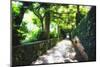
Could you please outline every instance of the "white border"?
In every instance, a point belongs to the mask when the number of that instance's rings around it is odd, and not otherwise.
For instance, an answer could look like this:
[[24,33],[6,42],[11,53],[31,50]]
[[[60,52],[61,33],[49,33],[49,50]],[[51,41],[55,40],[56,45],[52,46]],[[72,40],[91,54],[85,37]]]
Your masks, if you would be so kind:
[[5,0],[7,1],[3,0],[0,0],[0,67],[5,67],[10,65],[10,0]]
[[89,1],[91,0],[18,0],[21,1],[31,1],[35,2],[33,1],[38,2],[43,2],[56,3],[63,3],[74,4],[78,4],[91,5],[95,5],[96,3],[97,2],[93,0]]
[[[10,46],[11,48],[10,43],[10,0],[0,0],[0,67],[10,67]],[[37,65],[37,67],[39,66],[40,67],[53,67],[51,66],[56,67],[67,67],[65,66],[70,67],[81,67],[79,66],[84,67],[88,67],[86,66],[91,67],[98,67],[100,63],[100,51],[99,53],[100,49],[100,40],[99,42],[100,38],[100,30],[99,32],[100,24],[100,3],[99,5],[100,1],[100,0],[25,0],[28,1],[32,1],[45,2],[49,2],[54,3],[52,2],[61,3],[78,4],[91,5],[96,5],[97,10],[97,14],[96,18],[97,17],[96,23],[97,33],[96,31],[97,35],[97,61],[95,62],[76,63],[62,64],[47,65]],[[34,66],[29,66],[31,67],[32,67]],[[27,67],[28,67],[28,66],[24,66]],[[35,65],[34,67],[36,67]]]

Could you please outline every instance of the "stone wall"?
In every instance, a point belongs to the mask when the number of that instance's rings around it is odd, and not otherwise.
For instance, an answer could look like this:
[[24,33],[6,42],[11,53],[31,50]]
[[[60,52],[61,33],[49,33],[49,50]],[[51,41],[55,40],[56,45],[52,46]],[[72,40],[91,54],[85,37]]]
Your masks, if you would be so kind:
[[58,38],[54,38],[54,39],[39,41],[31,43],[26,43],[26,44],[13,47],[12,48],[12,56],[13,54],[12,59],[13,60],[12,63],[14,65],[29,65],[33,62],[31,61],[35,61],[39,56],[43,54],[49,49],[56,45],[56,44],[58,40]]
[[89,59],[89,61],[95,61],[96,59],[96,8],[97,7],[93,6],[92,7],[88,13],[87,16],[86,16],[82,19],[78,25],[71,33],[72,37],[77,36],[81,39],[80,40],[85,48],[86,53],[87,52]]

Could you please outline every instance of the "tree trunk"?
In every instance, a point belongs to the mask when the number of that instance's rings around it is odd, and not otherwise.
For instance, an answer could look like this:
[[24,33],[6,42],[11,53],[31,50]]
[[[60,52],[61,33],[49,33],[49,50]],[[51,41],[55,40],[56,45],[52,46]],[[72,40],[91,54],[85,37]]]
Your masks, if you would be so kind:
[[46,39],[49,39],[49,34],[50,22],[50,12],[48,11],[45,15],[45,26],[44,24],[45,28],[44,30],[45,30]]
[[[49,39],[50,36],[49,35],[50,23],[50,11],[47,11],[45,14],[45,20],[44,27],[45,35],[46,39]],[[46,9],[45,7],[46,10],[50,8],[50,5],[46,5]]]
[[22,23],[23,17],[25,12],[29,6],[30,5],[32,4],[28,2],[23,2],[23,6],[21,7],[19,15],[14,18],[12,17],[13,18],[12,21],[15,21],[15,26],[13,26],[12,33],[12,44],[15,45],[19,45],[20,43],[20,36],[18,36],[18,31],[17,31],[20,27],[21,21]]

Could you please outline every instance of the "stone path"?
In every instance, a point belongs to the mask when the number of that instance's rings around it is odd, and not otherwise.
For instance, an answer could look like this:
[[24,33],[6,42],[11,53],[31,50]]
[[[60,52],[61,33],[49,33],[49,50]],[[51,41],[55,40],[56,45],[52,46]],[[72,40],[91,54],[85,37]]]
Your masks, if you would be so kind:
[[39,58],[35,61],[32,62],[32,64],[44,64],[55,63],[59,63],[72,62],[77,62],[79,61],[75,59],[75,57],[76,53],[72,43],[70,40],[66,39],[67,40],[63,40],[57,43],[55,47],[54,47],[49,50],[47,50],[46,54],[45,54],[41,56],[39,56]]

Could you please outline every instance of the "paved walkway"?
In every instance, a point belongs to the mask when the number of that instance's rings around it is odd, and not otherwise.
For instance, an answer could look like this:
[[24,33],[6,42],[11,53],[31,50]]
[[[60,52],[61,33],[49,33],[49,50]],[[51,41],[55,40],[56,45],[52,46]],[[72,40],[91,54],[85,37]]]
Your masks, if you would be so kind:
[[59,42],[58,42],[55,47],[54,47],[49,50],[47,50],[46,54],[45,54],[41,56],[39,56],[39,58],[34,62],[31,63],[34,64],[42,64],[55,63],[59,63],[72,62],[78,62],[75,58],[76,53],[72,43],[70,40],[63,40]]

